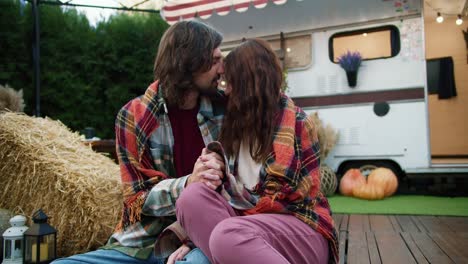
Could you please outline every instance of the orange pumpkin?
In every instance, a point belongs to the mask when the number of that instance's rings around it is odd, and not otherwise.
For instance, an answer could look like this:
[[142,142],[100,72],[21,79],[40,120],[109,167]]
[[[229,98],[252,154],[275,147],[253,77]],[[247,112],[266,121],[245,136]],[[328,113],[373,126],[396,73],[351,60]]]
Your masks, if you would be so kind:
[[376,169],[371,172],[367,179],[367,183],[370,185],[376,186],[377,187],[383,189],[385,197],[389,197],[395,193],[398,187],[398,180],[396,176],[393,172],[392,170],[385,168],[381,167]]
[[384,189],[379,186],[372,185],[368,183],[367,184],[361,185],[357,187],[353,190],[353,196],[359,198],[369,200],[379,200],[384,198]]
[[339,189],[341,194],[347,196],[352,196],[353,194],[353,189],[366,183],[366,179],[365,178],[361,173],[359,169],[349,169],[340,180],[340,184]]

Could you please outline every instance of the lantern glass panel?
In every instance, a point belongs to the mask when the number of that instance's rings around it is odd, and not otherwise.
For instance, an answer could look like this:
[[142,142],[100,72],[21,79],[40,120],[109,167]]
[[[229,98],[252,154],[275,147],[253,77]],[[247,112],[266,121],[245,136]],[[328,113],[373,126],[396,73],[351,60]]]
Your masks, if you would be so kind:
[[6,259],[11,259],[11,240],[4,240],[4,250],[5,248],[4,257]]
[[16,240],[14,240],[14,248],[12,254],[14,259],[17,259],[22,258],[22,240],[18,239]]
[[[32,245],[36,245],[37,243],[38,238],[35,236],[25,236],[25,243],[24,254],[25,258],[24,259],[25,263],[32,263],[32,256],[33,254],[32,249],[33,249]],[[36,256],[35,257],[36,259]]]
[[[38,236],[40,237],[32,236],[26,236],[25,243],[25,263],[41,263],[50,260],[54,260],[56,256],[55,255],[55,234],[48,234],[50,235]],[[39,252],[39,257],[38,255]]]
[[52,260],[56,258],[55,253],[55,235],[57,234],[50,234],[43,237],[43,243],[47,245],[47,259]]

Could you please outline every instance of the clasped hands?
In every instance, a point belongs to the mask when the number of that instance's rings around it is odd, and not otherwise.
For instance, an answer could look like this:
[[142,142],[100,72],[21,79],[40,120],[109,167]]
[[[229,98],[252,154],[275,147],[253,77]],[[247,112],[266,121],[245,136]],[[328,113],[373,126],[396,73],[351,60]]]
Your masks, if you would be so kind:
[[187,186],[192,183],[201,182],[207,185],[211,189],[215,190],[222,184],[222,180],[224,175],[224,171],[225,167],[224,160],[219,154],[210,151],[204,148],[200,156],[195,163],[193,171],[187,181]]
[[[202,182],[211,189],[216,190],[222,183],[223,174],[225,167],[224,161],[222,157],[218,154],[210,151],[204,148],[200,156],[195,163],[194,168],[192,173],[189,177],[186,184],[187,186],[192,183],[198,182]],[[167,263],[172,264],[183,259],[191,250],[188,246],[184,244],[169,256]]]

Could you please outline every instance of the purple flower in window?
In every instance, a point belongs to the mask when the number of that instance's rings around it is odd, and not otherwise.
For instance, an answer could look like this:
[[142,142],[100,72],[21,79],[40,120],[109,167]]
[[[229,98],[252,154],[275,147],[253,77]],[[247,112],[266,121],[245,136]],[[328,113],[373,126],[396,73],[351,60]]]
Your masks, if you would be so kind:
[[356,51],[354,52],[347,51],[347,52],[338,57],[338,64],[346,71],[357,71],[360,66],[362,61],[362,57],[360,53]]

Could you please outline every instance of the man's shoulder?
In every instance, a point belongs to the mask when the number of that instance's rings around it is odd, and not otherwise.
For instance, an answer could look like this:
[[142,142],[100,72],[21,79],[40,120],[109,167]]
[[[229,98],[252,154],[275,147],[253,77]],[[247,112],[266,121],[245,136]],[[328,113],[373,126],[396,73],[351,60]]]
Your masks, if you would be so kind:
[[125,105],[121,107],[118,113],[118,115],[127,115],[132,114],[136,111],[134,110],[140,107],[137,106],[141,106],[141,99],[143,95],[141,95],[128,101]]
[[140,110],[145,109],[150,105],[156,105],[156,103],[159,99],[158,100],[159,95],[157,91],[158,84],[157,80],[149,85],[145,91],[145,93],[128,101],[120,110],[120,112],[129,112],[142,111]]

